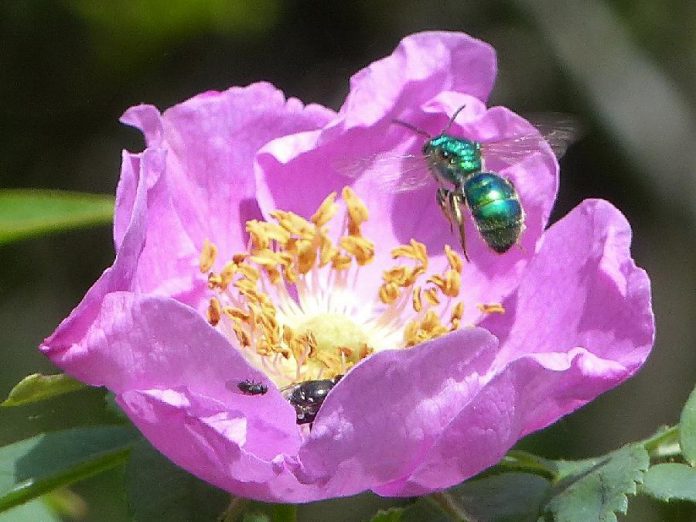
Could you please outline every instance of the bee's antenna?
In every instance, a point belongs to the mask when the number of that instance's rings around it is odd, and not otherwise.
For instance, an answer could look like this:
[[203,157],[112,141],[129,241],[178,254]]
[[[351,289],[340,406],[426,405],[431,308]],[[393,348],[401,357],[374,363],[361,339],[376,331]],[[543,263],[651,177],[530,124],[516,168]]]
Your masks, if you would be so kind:
[[429,133],[407,122],[401,121],[403,120],[393,119],[392,122],[403,126],[429,139],[433,138],[432,137]]
[[466,106],[466,104],[464,104],[455,111],[444,130],[442,132],[443,134],[447,132],[448,131],[458,115]]

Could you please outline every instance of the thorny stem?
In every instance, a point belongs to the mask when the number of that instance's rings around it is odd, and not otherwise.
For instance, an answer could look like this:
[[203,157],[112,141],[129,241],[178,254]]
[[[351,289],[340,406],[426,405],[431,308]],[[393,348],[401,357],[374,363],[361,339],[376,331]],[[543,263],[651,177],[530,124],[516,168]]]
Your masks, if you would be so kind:
[[439,508],[453,520],[457,522],[478,522],[473,516],[468,513],[460,506],[457,503],[449,493],[445,492],[438,492],[425,497]]

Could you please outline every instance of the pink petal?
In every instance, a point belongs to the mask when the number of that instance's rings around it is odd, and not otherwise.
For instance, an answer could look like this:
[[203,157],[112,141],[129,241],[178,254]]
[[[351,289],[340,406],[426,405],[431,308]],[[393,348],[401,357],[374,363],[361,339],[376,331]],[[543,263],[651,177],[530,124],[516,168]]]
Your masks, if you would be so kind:
[[486,319],[481,324],[500,338],[502,347],[497,364],[501,366],[523,354],[566,352],[576,347],[583,347],[599,357],[620,363],[632,373],[645,361],[654,340],[654,319],[651,308],[650,284],[646,273],[636,266],[630,255],[631,230],[624,216],[610,204],[601,200],[586,200],[547,231],[538,254],[528,268],[517,293],[506,305],[506,314]]
[[[371,125],[377,122],[377,115],[389,114],[395,106],[406,107],[418,106],[442,91],[454,91],[464,93],[485,101],[492,90],[496,73],[495,52],[490,45],[462,33],[433,31],[413,34],[403,39],[391,55],[370,65],[353,76],[350,83],[350,92],[341,110],[341,114],[345,115],[347,127]],[[398,113],[391,112],[394,118]]]
[[245,245],[244,224],[247,220],[259,216],[255,198],[255,186],[252,173],[252,163],[255,152],[264,144],[277,137],[320,127],[328,121],[332,113],[317,105],[305,106],[295,98],[286,99],[282,93],[268,83],[258,83],[243,88],[235,87],[221,93],[209,92],[195,97],[166,111],[158,118],[153,107],[141,106],[135,107],[124,114],[122,121],[139,127],[145,133],[148,145],[161,147],[167,151],[166,183],[172,203],[196,249],[200,250],[205,239],[215,240],[223,257],[228,257]]
[[[118,249],[114,264],[104,272],[89,290],[81,302],[41,346],[41,350],[50,357],[56,356],[81,341],[90,329],[97,315],[104,296],[111,292],[132,290],[137,271],[139,259],[144,247],[147,231],[147,205],[148,177],[157,179],[160,173],[155,166],[162,166],[161,151],[151,149],[138,156],[124,154],[123,166],[122,170],[129,181],[123,183],[117,202],[115,226]],[[142,165],[149,165],[153,167],[144,169],[145,175],[141,175]],[[136,192],[132,193],[134,187]]]
[[[275,140],[262,149],[258,157],[257,183],[259,203],[266,214],[276,208],[292,210],[308,218],[328,194],[350,184],[370,209],[370,220],[363,225],[363,234],[378,245],[374,262],[362,268],[357,288],[364,293],[375,292],[381,281],[382,270],[394,264],[390,252],[396,246],[407,243],[413,238],[426,244],[434,273],[445,268],[444,244],[448,244],[461,251],[457,231],[452,232],[436,202],[437,183],[430,176],[424,159],[421,168],[428,185],[412,192],[390,193],[380,185],[380,177],[392,173],[368,170],[356,180],[338,174],[332,168],[340,159],[362,157],[375,150],[397,158],[404,154],[419,155],[424,139],[409,129],[391,124],[386,134],[383,126],[368,127],[346,134],[345,140],[320,146],[312,141],[318,133],[304,133]],[[487,246],[475,227],[469,211],[465,210],[467,251],[472,263],[466,263],[462,276],[462,300],[465,306],[465,323],[474,323],[481,319],[477,304],[502,302],[514,289],[528,262],[534,255],[555,198],[558,182],[558,164],[550,149],[544,145],[540,150],[533,150],[519,163],[501,170],[501,174],[515,184],[526,214],[526,226],[520,245],[499,256]],[[467,100],[466,108],[452,127],[453,134],[489,141],[496,141],[537,133],[529,123],[506,109],[499,107],[488,110],[477,100],[454,93],[445,93],[430,101],[422,110],[412,110],[408,121],[434,134],[441,131],[451,114]],[[366,152],[355,145],[367,140]],[[336,238],[341,231],[334,227],[332,232]],[[387,167],[399,169],[399,164],[395,163]],[[333,223],[343,223],[338,217]]]
[[477,396],[473,397],[454,420],[442,430],[437,440],[421,458],[421,465],[408,477],[376,489],[377,493],[387,496],[416,496],[452,486],[497,463],[518,440],[530,432],[541,428],[583,405],[629,376],[625,368],[613,361],[600,359],[581,349],[557,357],[551,365],[542,357],[532,355],[523,357],[513,362],[481,389]]
[[[345,177],[336,174],[336,169],[347,162],[362,159],[373,153],[390,151],[399,144],[393,140],[397,127],[392,119],[404,117],[405,112],[421,106],[444,91],[452,91],[467,95],[472,104],[488,96],[495,76],[495,57],[491,46],[460,33],[426,32],[405,38],[391,56],[370,65],[352,78],[350,93],[337,117],[322,130],[287,137],[269,145],[258,160],[264,174],[257,173],[260,206],[266,211],[273,208],[282,208],[306,216],[310,216],[327,194],[347,184]],[[300,188],[303,198],[286,198],[289,187]],[[273,167],[280,163],[284,167],[280,173]]]
[[343,485],[342,495],[351,494],[408,476],[420,464],[439,434],[478,392],[482,379],[495,355],[497,344],[495,339],[483,329],[464,329],[405,351],[388,351],[377,353],[353,369],[332,391],[324,403],[314,424],[310,439],[303,445],[299,455],[304,473],[316,480],[326,480],[329,491],[335,483]]

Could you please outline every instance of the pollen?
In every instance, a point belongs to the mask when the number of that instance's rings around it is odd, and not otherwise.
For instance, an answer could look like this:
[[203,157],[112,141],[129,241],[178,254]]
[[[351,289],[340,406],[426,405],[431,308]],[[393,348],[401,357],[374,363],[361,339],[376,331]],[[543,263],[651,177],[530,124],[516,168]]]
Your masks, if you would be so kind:
[[[414,239],[393,249],[379,259],[392,258],[391,266],[367,268],[379,253],[378,246],[363,233],[369,214],[367,206],[350,187],[346,187],[340,193],[330,193],[309,218],[283,210],[274,210],[267,221],[249,220],[245,227],[248,237],[247,249],[217,263],[220,254],[213,242],[205,241],[200,254],[199,268],[206,277],[210,294],[205,314],[207,321],[228,337],[252,365],[263,371],[280,387],[306,380],[331,378],[344,374],[364,358],[384,349],[408,348],[461,328],[464,306],[461,300],[463,260],[449,245],[441,252],[438,271],[429,270],[432,262],[425,244]],[[502,304],[479,306],[485,313],[501,313]],[[378,273],[382,276],[373,289],[365,288],[364,280],[372,281]]]

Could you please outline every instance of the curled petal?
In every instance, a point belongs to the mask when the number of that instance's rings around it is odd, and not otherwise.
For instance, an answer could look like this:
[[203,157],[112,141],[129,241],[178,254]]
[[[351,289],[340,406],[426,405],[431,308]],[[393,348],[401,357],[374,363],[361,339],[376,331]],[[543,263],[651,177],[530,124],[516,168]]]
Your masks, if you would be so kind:
[[599,359],[585,350],[579,349],[554,358],[553,364],[546,358],[535,355],[521,357],[492,378],[462,410],[456,418],[443,429],[427,453],[421,456],[421,464],[410,476],[375,489],[377,493],[387,496],[417,496],[454,485],[497,463],[520,438],[553,422],[563,415],[578,408],[627,377],[630,373],[615,361]]
[[[128,209],[115,222],[116,237],[118,245],[116,258],[112,266],[105,271],[89,290],[81,302],[40,347],[50,358],[57,357],[71,347],[77,347],[90,330],[97,315],[104,296],[112,292],[133,290],[139,260],[144,247],[147,233],[147,201],[148,193],[146,176],[140,173],[145,172],[154,179],[158,179],[161,172],[157,167],[162,165],[161,151],[149,150],[138,156],[124,154],[123,173],[135,190],[134,194],[117,198],[117,204]],[[142,165],[152,165],[152,170]]]
[[216,238],[222,255],[228,256],[245,245],[243,222],[258,216],[252,167],[253,155],[263,145],[274,138],[323,126],[334,113],[317,105],[304,106],[298,99],[284,97],[283,93],[267,83],[258,83],[245,87],[235,87],[223,92],[208,92],[197,96],[166,111],[160,116],[152,106],[137,106],[124,113],[122,121],[140,128],[144,132],[148,146],[156,146],[166,150],[166,184],[172,204],[180,220],[186,223],[186,230],[196,248],[200,250],[205,239]]
[[617,361],[633,373],[646,359],[654,340],[654,319],[651,307],[650,283],[645,271],[636,266],[630,255],[631,230],[624,216],[610,204],[601,200],[587,200],[557,223],[545,234],[542,246],[521,282],[517,292],[506,306],[506,315],[489,318],[480,324],[501,338],[501,351],[496,365],[502,366],[524,354],[566,352],[581,346],[601,358]]
[[389,351],[378,353],[358,366],[336,386],[322,407],[313,428],[311,437],[300,450],[300,458],[306,474],[316,480],[328,480],[327,488],[345,482],[349,477],[355,489],[347,494],[356,493],[366,487],[374,488],[409,475],[417,468],[441,432],[477,394],[496,352],[498,342],[483,329],[467,329],[455,332],[407,351]]

